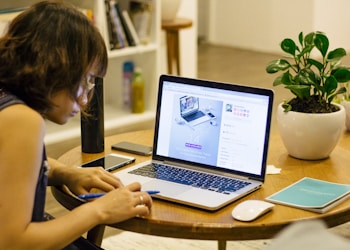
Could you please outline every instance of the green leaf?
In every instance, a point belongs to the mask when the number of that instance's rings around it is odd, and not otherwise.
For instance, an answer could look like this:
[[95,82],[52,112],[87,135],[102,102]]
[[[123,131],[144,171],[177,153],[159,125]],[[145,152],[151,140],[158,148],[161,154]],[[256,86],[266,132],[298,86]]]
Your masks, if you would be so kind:
[[282,75],[280,80],[282,84],[283,83],[285,85],[293,85],[295,83],[293,79],[293,77],[288,70],[287,72],[286,72]]
[[329,76],[328,78],[327,76],[324,86],[324,91],[326,92],[327,96],[333,93],[337,88],[338,87],[338,83],[335,77],[333,76]]
[[332,74],[338,82],[346,82],[350,81],[350,69],[345,67],[340,67],[342,68],[338,68],[333,71]]
[[343,94],[347,92],[347,89],[344,87],[342,87],[340,88],[330,96],[329,96],[327,100],[329,103],[333,101],[334,98],[338,95]]
[[314,44],[315,32],[310,32],[312,33],[307,34],[304,39],[304,46],[307,47],[314,47]]
[[315,74],[312,70],[308,68],[303,68],[305,69],[300,70],[296,77],[298,82],[302,85],[316,85],[317,83],[317,79]]
[[307,61],[307,63],[316,67],[318,67],[316,68],[320,71],[322,71],[323,67],[324,67],[323,63],[320,62],[314,59],[310,58],[308,58]]
[[342,94],[347,92],[347,90],[344,86],[340,88],[333,94],[335,95]]
[[329,46],[329,41],[326,35],[325,35],[321,33],[317,33],[315,34],[314,43],[315,45],[318,50],[319,50],[323,57],[325,57],[327,53]]
[[337,61],[339,60],[345,56],[346,56],[346,52],[345,49],[341,48],[338,48],[334,50],[329,52],[327,56],[327,60],[330,61]]
[[303,36],[303,32],[300,32],[298,36],[298,38],[300,45],[303,45],[304,37]]
[[283,84],[282,81],[282,76],[283,75],[279,76],[276,78],[275,79],[273,82],[273,86],[277,86],[281,84]]
[[284,87],[292,91],[295,95],[301,99],[302,99],[306,98],[310,96],[310,91],[311,87],[306,85],[288,85]]
[[285,103],[282,104],[283,109],[284,107],[284,112],[287,112],[292,110],[292,106],[289,104],[285,102]]
[[291,67],[290,63],[287,60],[283,59],[277,59],[279,60],[274,60],[268,63],[268,64],[266,68],[266,72],[270,74],[277,73],[275,72],[283,71]]
[[292,39],[286,38],[288,39],[284,39],[281,43],[281,49],[285,52],[294,56],[295,56],[295,55],[297,48],[297,47],[295,43]]
[[312,50],[314,46],[312,45],[307,45],[309,46],[305,46],[305,47],[301,49],[303,50],[299,53],[298,58],[300,58],[306,54],[309,54]]

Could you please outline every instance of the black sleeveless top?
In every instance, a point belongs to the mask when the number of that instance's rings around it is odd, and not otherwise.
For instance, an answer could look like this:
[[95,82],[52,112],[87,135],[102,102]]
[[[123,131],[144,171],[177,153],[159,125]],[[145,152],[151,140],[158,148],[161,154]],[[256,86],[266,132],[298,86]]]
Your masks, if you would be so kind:
[[[47,173],[49,168],[46,156],[45,148],[44,146],[42,161],[39,173],[38,174],[38,178],[37,182],[35,195],[34,206],[32,213],[32,222],[44,221],[44,210],[46,193],[46,189],[48,182]],[[0,111],[5,108],[12,105],[17,104],[25,104],[24,102],[15,96],[4,92],[0,88]]]

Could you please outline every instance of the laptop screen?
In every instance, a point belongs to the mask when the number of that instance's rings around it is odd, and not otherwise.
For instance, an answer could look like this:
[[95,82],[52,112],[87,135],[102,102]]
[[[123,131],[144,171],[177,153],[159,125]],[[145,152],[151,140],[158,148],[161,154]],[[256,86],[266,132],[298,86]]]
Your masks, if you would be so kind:
[[[202,80],[163,75],[160,79],[156,120],[154,146],[153,159],[163,161],[165,160],[188,164],[192,164],[207,168],[213,168],[257,178],[258,179],[264,178],[265,173],[273,97],[273,92],[270,90],[232,84],[221,83]],[[190,113],[191,119],[186,119],[183,115],[184,111],[193,110],[195,106],[195,112]]]
[[184,96],[179,99],[180,106],[180,110],[181,116],[184,116],[192,114],[195,112],[197,112],[199,108],[199,98],[194,96]]

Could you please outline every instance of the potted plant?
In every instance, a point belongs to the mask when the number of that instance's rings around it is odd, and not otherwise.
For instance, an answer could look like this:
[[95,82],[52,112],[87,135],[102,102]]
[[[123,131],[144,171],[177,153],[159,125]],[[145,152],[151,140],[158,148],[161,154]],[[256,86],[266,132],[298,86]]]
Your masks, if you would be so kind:
[[283,142],[291,156],[298,158],[310,160],[327,158],[336,145],[340,137],[345,121],[345,112],[343,106],[337,104],[332,102],[335,97],[346,92],[346,88],[341,83],[347,83],[350,79],[350,68],[341,65],[341,60],[346,54],[345,48],[339,48],[329,51],[329,41],[326,35],[321,32],[312,32],[306,35],[301,32],[298,38],[298,44],[289,38],[284,39],[280,44],[281,50],[289,56],[269,62],[266,68],[266,72],[271,74],[282,72],[273,82],[273,86],[284,85],[294,96],[290,100],[286,100],[278,106],[277,115],[278,126],[280,131]]

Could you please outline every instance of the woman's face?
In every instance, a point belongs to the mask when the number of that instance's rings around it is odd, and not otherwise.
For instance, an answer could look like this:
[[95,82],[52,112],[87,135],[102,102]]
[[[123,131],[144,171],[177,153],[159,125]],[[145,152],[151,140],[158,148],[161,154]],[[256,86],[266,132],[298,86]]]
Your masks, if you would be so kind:
[[[67,90],[62,90],[57,92],[52,96],[51,101],[52,101],[54,105],[52,109],[45,113],[45,118],[53,122],[61,125],[67,123],[70,118],[73,117],[80,112],[80,106],[70,95]],[[79,87],[78,94],[83,94],[83,89]]]
[[89,74],[82,82],[77,92],[77,101],[69,95],[69,91],[63,90],[59,91],[52,95],[51,100],[53,104],[53,108],[49,110],[49,111],[45,113],[45,118],[53,122],[61,125],[67,123],[70,118],[75,116],[81,111],[81,107],[86,105],[88,101],[88,94],[90,90],[94,87],[94,78],[93,74]]

